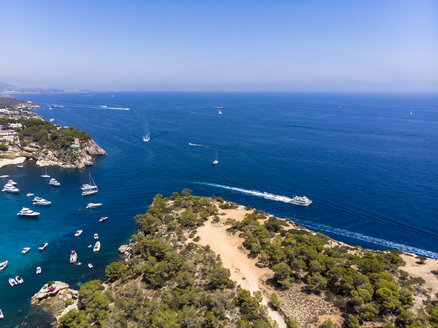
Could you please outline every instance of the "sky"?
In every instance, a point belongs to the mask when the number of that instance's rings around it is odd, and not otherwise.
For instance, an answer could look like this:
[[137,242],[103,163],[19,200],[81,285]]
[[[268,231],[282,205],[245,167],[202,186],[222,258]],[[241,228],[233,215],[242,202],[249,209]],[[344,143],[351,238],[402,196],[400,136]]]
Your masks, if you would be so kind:
[[90,1],[0,0],[0,81],[23,87],[52,87],[103,90],[202,91],[292,91],[357,92],[438,92],[438,0],[375,0],[339,1],[335,0],[289,1],[272,0],[170,1],[124,1],[102,0]]

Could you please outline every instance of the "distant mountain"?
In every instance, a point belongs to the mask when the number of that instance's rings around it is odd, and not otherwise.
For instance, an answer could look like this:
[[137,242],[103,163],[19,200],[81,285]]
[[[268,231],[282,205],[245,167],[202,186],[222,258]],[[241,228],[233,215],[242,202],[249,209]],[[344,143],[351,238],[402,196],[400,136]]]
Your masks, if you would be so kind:
[[7,91],[12,91],[17,90],[17,87],[7,83],[1,82],[0,83],[0,92]]

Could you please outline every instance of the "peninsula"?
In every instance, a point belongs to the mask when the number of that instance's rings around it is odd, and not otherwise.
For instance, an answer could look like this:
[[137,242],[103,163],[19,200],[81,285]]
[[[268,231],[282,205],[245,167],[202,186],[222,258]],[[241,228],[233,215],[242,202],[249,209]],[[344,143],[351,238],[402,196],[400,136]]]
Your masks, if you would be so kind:
[[95,156],[106,155],[105,151],[94,142],[88,133],[76,129],[72,126],[65,127],[45,121],[35,113],[31,109],[39,106],[31,102],[5,96],[0,96],[0,167],[7,165],[22,163],[27,160],[34,160],[38,166],[57,166],[65,168],[75,168],[80,169],[86,166],[93,165]]
[[372,251],[344,244],[319,233],[308,230],[287,219],[281,219],[258,210],[226,201],[219,197],[194,197],[189,189],[165,198],[160,194],[155,196],[146,213],[135,217],[137,234],[132,236],[130,244],[119,248],[124,260],[112,263],[105,269],[107,281],[94,280],[83,284],[77,293],[61,282],[51,282],[32,298],[33,304],[38,305],[56,317],[61,327],[250,327],[264,328],[273,327],[345,327],[349,328],[364,327],[436,327],[438,323],[438,264],[437,260],[420,257],[397,250],[387,251]]

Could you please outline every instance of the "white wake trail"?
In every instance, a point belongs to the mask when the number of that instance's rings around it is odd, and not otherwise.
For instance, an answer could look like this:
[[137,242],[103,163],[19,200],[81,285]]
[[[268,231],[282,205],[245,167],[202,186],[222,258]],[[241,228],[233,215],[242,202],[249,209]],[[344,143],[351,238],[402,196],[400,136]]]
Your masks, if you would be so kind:
[[254,196],[270,200],[287,203],[290,203],[292,199],[289,197],[280,195],[276,195],[271,193],[258,191],[254,190],[249,190],[241,188],[228,186],[224,185],[209,183],[204,183],[200,182],[197,184],[201,184],[220,188],[239,192],[245,194]]

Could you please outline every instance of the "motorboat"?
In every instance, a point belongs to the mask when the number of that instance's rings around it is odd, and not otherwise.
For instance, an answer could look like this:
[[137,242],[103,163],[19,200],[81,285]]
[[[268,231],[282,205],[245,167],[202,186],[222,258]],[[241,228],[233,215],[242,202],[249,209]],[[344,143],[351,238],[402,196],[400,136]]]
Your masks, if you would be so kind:
[[104,204],[100,203],[88,203],[86,207],[87,209],[100,207]]
[[82,196],[86,196],[94,194],[98,192],[98,188],[94,180],[91,175],[91,173],[89,173],[89,183],[87,184],[83,184],[81,187],[82,194],[81,192],[81,194]]
[[78,237],[82,234],[83,230],[79,230],[75,233],[75,237]]
[[94,267],[93,266],[91,263],[88,263],[88,266],[90,269]]
[[0,263],[0,271],[3,271],[6,267],[8,264],[8,260],[5,261],[1,262]]
[[43,251],[48,245],[47,241],[46,243],[41,244],[38,249],[41,251]]
[[33,205],[44,206],[49,206],[53,203],[52,202],[40,197],[35,197],[33,200]]
[[217,165],[219,163],[218,158],[217,151],[216,153],[215,159],[212,163],[213,165]]
[[0,308],[0,320],[5,318],[4,317],[2,310]]
[[3,187],[2,192],[14,193],[18,193],[19,191],[19,189],[13,185],[8,183]]
[[94,239],[97,240],[99,239],[99,236],[96,232],[94,235]]
[[70,262],[71,264],[75,264],[77,261],[77,254],[75,250],[72,250],[70,254]]
[[50,178],[50,174],[49,176],[47,172],[47,167],[45,167],[45,174],[40,175],[40,177],[45,178]]
[[100,241],[97,241],[94,246],[93,248],[93,252],[95,252],[95,253],[100,251],[101,245]]
[[25,247],[24,249],[23,247],[22,254],[26,254],[30,249],[30,247]]
[[99,220],[99,222],[102,222],[107,220],[109,218],[107,217],[101,217]]
[[28,208],[23,207],[17,214],[17,216],[21,216],[36,217],[40,215],[40,213],[38,212],[33,211]]
[[24,283],[22,282],[24,282],[22,277],[18,276],[17,277],[16,275],[15,280],[17,283],[17,284],[21,284],[20,285]]
[[52,178],[50,179],[48,184],[55,187],[60,187],[61,185],[61,183],[56,180],[57,179]]
[[34,193],[27,193],[26,196],[29,197],[33,197],[34,195]]
[[13,287],[18,284],[17,283],[15,280],[16,279],[10,278],[9,278],[8,281],[11,287]]
[[148,134],[147,136],[143,136],[142,140],[144,141],[142,142],[149,142],[150,141],[150,137]]
[[291,199],[290,203],[295,204],[293,205],[304,206],[309,206],[312,202],[313,201],[309,199],[305,196],[299,197],[301,196],[295,196]]
[[94,245],[89,244],[91,245],[88,245],[88,248],[90,248]]
[[15,181],[11,179],[7,181],[7,184],[13,185],[13,186],[17,185],[17,181],[16,183]]
[[19,168],[23,168],[23,164],[17,164],[16,167]]
[[41,267],[37,267],[36,269],[36,273],[37,275],[41,274],[42,271]]
[[10,176],[8,175],[1,175],[0,178],[7,178]]

